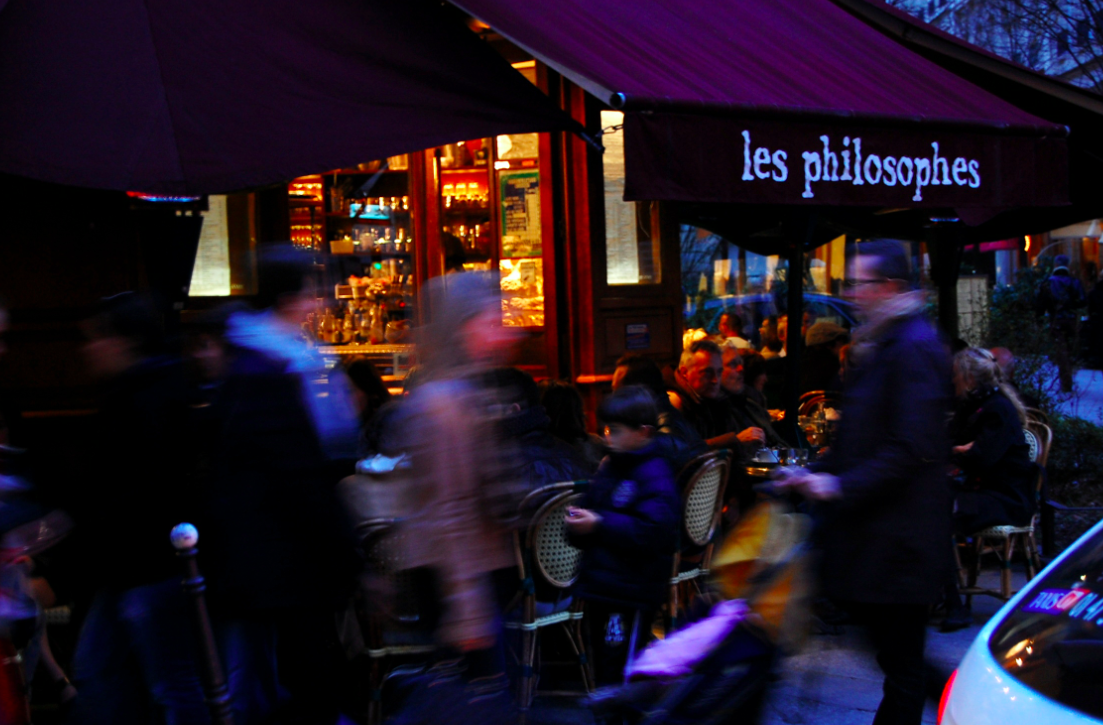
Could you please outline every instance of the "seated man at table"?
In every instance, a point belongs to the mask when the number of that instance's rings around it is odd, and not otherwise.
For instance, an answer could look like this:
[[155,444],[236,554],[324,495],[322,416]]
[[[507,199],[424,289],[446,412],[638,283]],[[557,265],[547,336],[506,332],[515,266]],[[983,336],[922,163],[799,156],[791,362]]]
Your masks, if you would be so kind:
[[[773,428],[769,412],[748,395],[748,386],[744,377],[743,356],[738,348],[729,341],[721,345],[723,367],[720,384],[729,407],[729,428],[733,430],[762,429],[764,436],[764,444],[769,447],[789,447]],[[752,456],[762,443],[756,437],[743,445]]]
[[683,352],[673,386],[669,393],[671,403],[681,412],[712,449],[732,449],[737,460],[746,458],[743,444],[756,445],[765,441],[765,434],[761,428],[751,426],[737,431],[731,428],[730,406],[721,387],[722,367],[722,354],[719,346],[710,340],[700,340],[692,344]]

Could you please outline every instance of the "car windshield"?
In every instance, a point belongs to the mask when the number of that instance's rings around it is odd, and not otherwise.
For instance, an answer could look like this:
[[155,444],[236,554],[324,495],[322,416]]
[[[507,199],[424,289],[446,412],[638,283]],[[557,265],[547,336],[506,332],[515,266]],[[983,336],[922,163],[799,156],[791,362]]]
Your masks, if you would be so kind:
[[1103,718],[1103,528],[1082,542],[1060,565],[1048,573],[997,628],[989,643],[992,654],[1007,672],[1034,690],[1064,705],[1097,718]]

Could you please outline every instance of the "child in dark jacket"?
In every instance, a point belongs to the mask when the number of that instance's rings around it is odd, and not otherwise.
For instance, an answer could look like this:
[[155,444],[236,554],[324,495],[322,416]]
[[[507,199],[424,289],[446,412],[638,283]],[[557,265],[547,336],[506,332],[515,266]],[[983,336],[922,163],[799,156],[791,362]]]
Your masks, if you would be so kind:
[[680,503],[673,475],[653,437],[657,422],[657,406],[651,393],[642,386],[624,386],[605,400],[599,410],[599,418],[605,426],[605,437],[610,453],[603,461],[580,508],[568,508],[567,527],[573,543],[584,551],[576,593],[587,602],[586,617],[590,624],[595,653],[595,673],[598,684],[621,683],[629,652],[642,647],[648,639],[652,618],[665,599],[677,544]]

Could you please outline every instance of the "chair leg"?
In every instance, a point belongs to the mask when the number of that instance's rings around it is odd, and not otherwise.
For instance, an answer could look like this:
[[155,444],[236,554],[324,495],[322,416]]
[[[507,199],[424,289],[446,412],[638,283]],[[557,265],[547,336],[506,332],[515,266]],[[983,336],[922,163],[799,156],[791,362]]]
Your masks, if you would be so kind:
[[579,662],[581,676],[583,687],[586,692],[591,692],[586,665],[585,651],[578,633],[575,620],[560,623],[562,627],[568,643]]
[[382,703],[381,698],[382,676],[382,667],[379,658],[372,658],[369,680],[370,694],[370,699],[368,707],[367,720],[368,725],[379,725],[382,721]]
[[[589,660],[585,640],[583,633],[583,617],[571,621],[571,634],[574,638],[577,648],[577,652],[579,659],[583,683],[583,685],[587,692],[592,692],[595,688],[592,669],[592,664]],[[583,605],[579,604],[576,612],[584,614],[584,610]]]
[[1004,542],[1003,553],[1003,557],[1001,563],[1001,594],[1004,600],[1009,600],[1011,596],[1012,580],[1012,572],[1011,568],[1015,545],[1015,536],[1008,536]]
[[669,635],[676,627],[679,604],[679,584],[677,581],[677,576],[680,566],[680,556],[675,554],[670,587],[668,606],[669,609],[667,621],[665,624],[665,634]]
[[955,565],[956,565],[956,575],[959,589],[964,589],[967,585],[967,573],[963,565],[960,554],[960,547],[956,536],[952,536],[952,547]]
[[[979,536],[975,538],[974,547],[974,559],[968,568],[967,587],[970,591],[975,588],[979,574],[983,549],[983,538]],[[973,595],[971,592],[965,595],[965,602],[966,606],[971,607]]]
[[1033,531],[1026,535],[1024,546],[1029,550],[1026,552],[1027,564],[1027,581],[1031,581],[1042,567],[1037,545]]
[[534,691],[534,667],[537,631],[524,629],[521,636],[522,644],[520,689],[519,704],[524,711],[531,707]]

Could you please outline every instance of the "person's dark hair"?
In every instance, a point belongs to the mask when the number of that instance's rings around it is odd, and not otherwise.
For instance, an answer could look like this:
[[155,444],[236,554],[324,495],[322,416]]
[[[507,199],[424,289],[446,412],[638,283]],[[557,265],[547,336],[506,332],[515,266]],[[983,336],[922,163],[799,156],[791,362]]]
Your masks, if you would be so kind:
[[263,245],[259,247],[257,263],[258,287],[255,303],[258,308],[265,309],[275,307],[281,298],[298,293],[303,290],[313,269],[313,258],[308,252],[296,248],[288,243]]
[[599,407],[598,418],[605,425],[617,423],[637,429],[647,425],[655,429],[658,425],[658,411],[654,396],[647,387],[640,385],[627,385],[621,387],[604,400]]
[[720,315],[718,322],[718,327],[725,325],[730,329],[742,334],[743,324],[742,320],[736,312],[726,311]]
[[444,267],[445,271],[462,271],[467,260],[466,251],[462,241],[454,235],[448,232],[443,232],[441,236],[441,243],[444,255]]
[[499,367],[487,372],[487,384],[493,389],[504,396],[502,402],[517,403],[524,409],[530,409],[540,405],[540,393],[539,388],[533,378],[525,372],[513,367]]
[[657,396],[666,396],[666,384],[661,370],[654,360],[638,353],[627,353],[617,360],[616,367],[626,367],[627,369],[622,381],[622,386],[635,385],[641,385],[646,387]]
[[743,355],[743,373],[746,384],[753,385],[756,379],[767,372],[766,367],[765,360],[761,355],[751,352]]
[[345,368],[345,373],[354,386],[367,396],[369,402],[368,407],[369,415],[391,399],[391,394],[374,364],[366,358],[360,358],[352,361]]
[[162,316],[153,301],[146,297],[133,292],[125,292],[104,299],[100,301],[93,319],[95,334],[102,336],[117,336],[129,339],[135,344],[139,352],[144,355],[154,355],[163,352],[166,342]]
[[903,244],[899,241],[886,239],[881,239],[857,243],[852,248],[851,256],[860,256],[875,259],[874,266],[878,274],[886,279],[905,281],[910,287],[913,283],[912,267],[909,253]]
[[541,383],[542,393],[541,402],[550,419],[549,431],[557,438],[570,442],[582,440],[587,437],[583,400],[577,389],[567,381],[558,380]]
[[220,338],[224,336],[230,316],[248,308],[244,302],[237,301],[221,305],[217,307],[199,312],[190,319],[186,326],[186,332],[191,335],[207,335]]
[[1059,254],[1053,257],[1053,269],[1056,270],[1060,268],[1064,268],[1067,270],[1071,262],[1070,257],[1064,254]]

